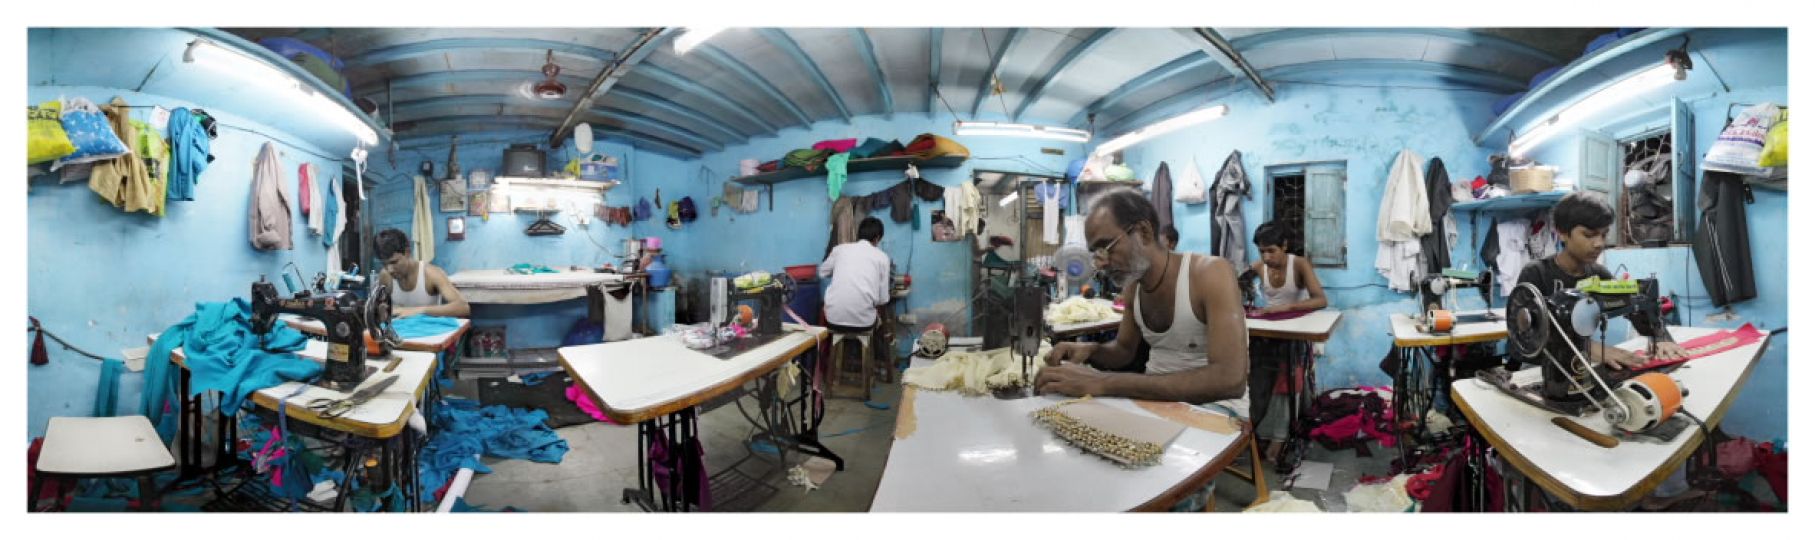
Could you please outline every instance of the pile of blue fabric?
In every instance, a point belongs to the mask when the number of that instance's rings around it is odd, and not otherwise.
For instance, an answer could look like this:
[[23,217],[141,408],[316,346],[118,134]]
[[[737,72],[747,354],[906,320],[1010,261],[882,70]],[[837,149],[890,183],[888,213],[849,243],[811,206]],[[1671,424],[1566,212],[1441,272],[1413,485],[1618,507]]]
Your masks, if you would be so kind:
[[196,310],[181,322],[166,329],[159,337],[146,359],[145,386],[141,401],[141,412],[149,418],[165,441],[170,441],[176,432],[179,400],[174,399],[179,373],[171,361],[171,352],[182,347],[191,376],[190,397],[208,391],[222,391],[220,409],[231,415],[252,392],[289,381],[314,379],[323,370],[321,365],[298,357],[293,352],[303,349],[306,343],[305,335],[278,321],[271,332],[262,337],[252,332],[250,322],[252,312],[249,302],[241,297],[227,302],[196,304]]
[[407,317],[395,319],[392,324],[400,338],[407,339],[419,338],[445,334],[456,330],[461,326],[458,318],[424,315],[415,315]]
[[501,458],[527,459],[538,462],[559,463],[569,449],[569,443],[545,424],[547,413],[543,411],[515,409],[499,405],[483,406],[476,400],[445,399],[436,410],[432,421],[437,430],[419,454],[419,469],[424,502],[433,502],[435,495],[461,468],[471,468],[477,473],[491,472],[476,457],[481,454]]

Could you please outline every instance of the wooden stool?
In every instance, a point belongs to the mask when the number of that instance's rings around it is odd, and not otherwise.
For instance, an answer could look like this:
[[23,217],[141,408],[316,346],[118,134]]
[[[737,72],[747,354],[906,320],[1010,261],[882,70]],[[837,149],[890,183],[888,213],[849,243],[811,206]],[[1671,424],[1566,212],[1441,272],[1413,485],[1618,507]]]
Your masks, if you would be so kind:
[[[100,418],[78,417],[54,417],[50,419],[37,464],[37,475],[32,483],[28,503],[28,511],[34,510],[45,477],[68,481],[59,483],[65,485],[82,478],[138,477],[141,511],[157,510],[159,498],[152,478],[155,473],[175,467],[176,461],[148,419],[144,415]],[[63,498],[60,492],[56,504],[60,507]]]
[[832,360],[830,364],[831,373],[827,388],[827,394],[838,398],[836,389],[844,377],[843,367],[845,347],[848,340],[855,340],[859,342],[862,371],[861,381],[863,386],[862,396],[864,401],[870,401],[873,371],[870,346],[872,331],[865,331],[860,333],[833,331],[831,352]]

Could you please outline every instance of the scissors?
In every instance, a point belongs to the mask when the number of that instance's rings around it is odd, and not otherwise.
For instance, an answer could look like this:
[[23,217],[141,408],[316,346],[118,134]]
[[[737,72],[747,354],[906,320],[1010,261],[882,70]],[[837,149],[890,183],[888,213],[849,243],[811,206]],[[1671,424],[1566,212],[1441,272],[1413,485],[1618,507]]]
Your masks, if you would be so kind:
[[335,419],[341,417],[380,394],[398,379],[398,375],[392,375],[374,384],[356,391],[348,397],[339,399],[325,398],[312,399],[306,407],[311,410],[316,411],[319,417],[325,419]]

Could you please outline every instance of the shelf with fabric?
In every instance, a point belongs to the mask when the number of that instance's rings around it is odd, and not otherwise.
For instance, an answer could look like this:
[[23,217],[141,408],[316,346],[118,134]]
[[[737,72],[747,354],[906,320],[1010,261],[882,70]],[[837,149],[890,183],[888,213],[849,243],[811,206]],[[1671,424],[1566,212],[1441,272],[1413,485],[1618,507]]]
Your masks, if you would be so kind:
[[1547,192],[1520,194],[1453,204],[1451,208],[1453,212],[1478,212],[1485,213],[1523,211],[1547,209],[1571,192],[1567,191],[1551,191]]
[[[921,169],[954,168],[960,166],[967,160],[969,156],[942,156],[928,159],[924,159],[908,156],[892,156],[884,157],[850,159],[847,166],[847,172],[851,174],[866,172],[889,170],[904,170],[911,164]],[[771,172],[732,178],[731,181],[745,185],[768,185],[806,178],[823,178],[827,175],[823,166],[812,171],[797,167],[790,167]]]

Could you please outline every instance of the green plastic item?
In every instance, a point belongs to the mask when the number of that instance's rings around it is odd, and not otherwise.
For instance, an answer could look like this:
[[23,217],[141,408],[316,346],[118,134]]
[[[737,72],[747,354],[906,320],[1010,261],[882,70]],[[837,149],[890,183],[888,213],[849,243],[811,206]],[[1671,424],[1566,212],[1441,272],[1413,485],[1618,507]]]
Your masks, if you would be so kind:
[[1458,279],[1471,281],[1479,279],[1479,272],[1475,271],[1465,270],[1453,268],[1447,268],[1442,271],[1442,276]]
[[1611,295],[1636,294],[1640,292],[1638,281],[1629,279],[1621,280],[1604,280],[1597,277],[1590,277],[1577,282],[1576,289],[1585,293]]

